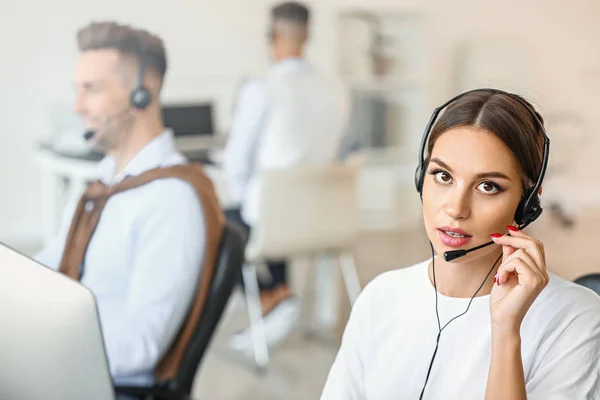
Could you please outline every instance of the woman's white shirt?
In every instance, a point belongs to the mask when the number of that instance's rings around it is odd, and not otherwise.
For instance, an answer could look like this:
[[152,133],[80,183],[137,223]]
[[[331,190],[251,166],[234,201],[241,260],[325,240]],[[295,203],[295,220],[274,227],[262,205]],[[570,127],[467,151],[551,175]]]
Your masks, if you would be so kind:
[[[438,326],[435,311],[435,291],[429,279],[428,268],[430,259],[414,266],[381,274],[366,286],[354,306],[343,336],[342,344],[327,379],[321,400],[378,400],[419,399],[438,335]],[[531,306],[521,326],[521,348],[528,399],[600,399],[600,296],[590,290],[551,274],[550,282]],[[491,331],[488,295],[474,298],[467,313],[451,322],[442,332],[437,353],[423,399],[484,399],[491,354]],[[467,309],[470,298],[452,298],[437,294],[441,326]]]

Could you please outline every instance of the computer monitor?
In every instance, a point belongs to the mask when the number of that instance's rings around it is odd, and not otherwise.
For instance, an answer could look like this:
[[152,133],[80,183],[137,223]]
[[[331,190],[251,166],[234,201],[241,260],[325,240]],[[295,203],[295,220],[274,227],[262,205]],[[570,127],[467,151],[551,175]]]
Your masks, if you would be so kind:
[[192,103],[188,104],[166,104],[162,107],[163,123],[174,131],[175,136],[194,136],[192,135],[211,136],[214,134],[213,113],[212,103]]
[[21,400],[63,400],[67,399],[114,400],[115,396],[105,351],[95,299],[88,289],[64,275],[39,264],[32,259],[0,242],[0,399]]

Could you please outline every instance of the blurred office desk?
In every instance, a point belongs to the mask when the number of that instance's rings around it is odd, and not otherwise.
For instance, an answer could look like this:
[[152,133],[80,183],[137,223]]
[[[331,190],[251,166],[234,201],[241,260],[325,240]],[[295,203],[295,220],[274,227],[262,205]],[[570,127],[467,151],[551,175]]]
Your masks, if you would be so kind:
[[[88,183],[97,179],[97,165],[102,158],[102,154],[93,152],[79,153],[72,153],[57,151],[48,144],[42,142],[36,150],[36,159],[41,168],[41,194],[42,216],[42,238],[44,245],[58,233],[62,220],[64,207],[68,202],[77,200],[85,189]],[[227,191],[222,173],[219,165],[213,161],[212,153],[214,149],[202,149],[190,151],[181,151],[190,161],[204,164],[206,174],[213,180],[220,201],[223,208],[233,206]]]

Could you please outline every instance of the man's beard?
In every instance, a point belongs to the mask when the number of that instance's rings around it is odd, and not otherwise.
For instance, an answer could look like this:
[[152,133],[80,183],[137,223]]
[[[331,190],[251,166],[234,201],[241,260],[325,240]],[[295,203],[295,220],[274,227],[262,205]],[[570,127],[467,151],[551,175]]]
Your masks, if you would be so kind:
[[134,117],[131,115],[125,115],[111,123],[107,124],[104,129],[97,131],[92,143],[92,147],[95,151],[100,152],[105,154],[110,152],[115,151],[124,146],[129,139],[134,123]]

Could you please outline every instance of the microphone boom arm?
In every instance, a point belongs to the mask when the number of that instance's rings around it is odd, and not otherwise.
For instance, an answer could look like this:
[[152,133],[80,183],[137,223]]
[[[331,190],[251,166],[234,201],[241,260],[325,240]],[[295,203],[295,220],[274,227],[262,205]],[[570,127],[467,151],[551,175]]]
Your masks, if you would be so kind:
[[467,250],[461,249],[463,250],[448,251],[444,252],[444,258],[446,262],[451,261],[457,258],[459,258],[469,253],[469,252],[483,248],[495,243],[494,241],[491,241],[475,247]]

